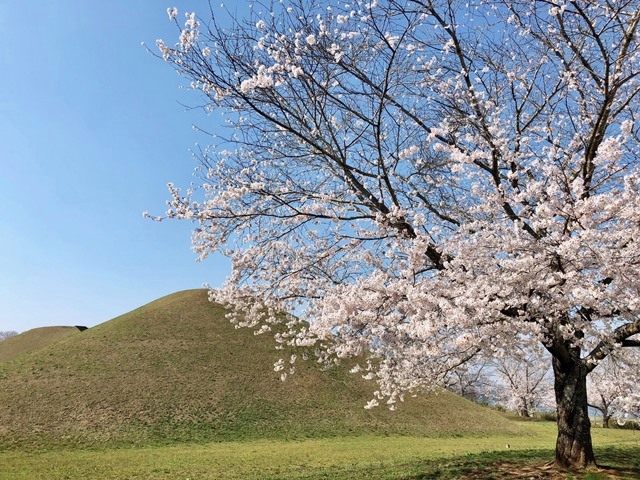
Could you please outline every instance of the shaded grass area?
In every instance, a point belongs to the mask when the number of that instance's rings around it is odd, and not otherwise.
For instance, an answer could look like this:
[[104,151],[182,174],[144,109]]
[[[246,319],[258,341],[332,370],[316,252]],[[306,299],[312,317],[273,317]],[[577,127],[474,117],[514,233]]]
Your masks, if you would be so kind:
[[6,451],[0,454],[0,478],[23,479],[106,479],[155,479],[172,480],[247,479],[251,480],[302,479],[350,480],[363,479],[413,480],[542,478],[556,480],[596,480],[608,478],[640,479],[640,433],[620,430],[613,431],[593,430],[599,462],[609,468],[577,474],[559,472],[548,465],[553,458],[552,446],[555,438],[555,425],[546,423],[527,425],[530,436],[493,435],[480,437],[444,437],[440,438],[363,436],[297,441],[255,441],[113,449],[105,448],[30,452],[26,451]]
[[521,479],[573,480],[636,479],[640,478],[640,447],[629,445],[603,447],[595,450],[602,466],[582,472],[574,472],[556,468],[551,461],[555,452],[551,449],[497,452],[486,452],[447,459],[441,462],[427,461],[406,466],[415,471],[415,473],[404,473],[390,472],[389,476],[382,472],[379,474],[372,472],[372,478],[383,478],[409,480],[435,480],[454,479],[469,480],[473,479],[496,480]]

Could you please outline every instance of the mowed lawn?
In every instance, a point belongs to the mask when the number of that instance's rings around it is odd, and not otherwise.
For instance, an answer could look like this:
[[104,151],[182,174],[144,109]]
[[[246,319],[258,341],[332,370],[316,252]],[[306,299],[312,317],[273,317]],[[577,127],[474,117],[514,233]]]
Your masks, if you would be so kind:
[[0,452],[0,479],[181,479],[358,479],[541,478],[597,479],[602,478],[640,478],[640,431],[594,429],[593,434],[601,464],[616,468],[581,475],[559,474],[544,464],[552,461],[555,430],[553,422],[525,424],[531,435],[521,436],[449,437],[437,438],[363,436],[297,441],[254,441],[133,448],[56,450],[28,452],[24,450]]

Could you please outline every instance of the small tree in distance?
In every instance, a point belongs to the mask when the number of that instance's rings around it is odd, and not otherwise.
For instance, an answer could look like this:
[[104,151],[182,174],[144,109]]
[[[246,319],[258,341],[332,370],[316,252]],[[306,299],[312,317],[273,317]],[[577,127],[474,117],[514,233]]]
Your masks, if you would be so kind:
[[[630,370],[624,363],[629,360],[628,356],[625,360],[620,359],[615,355],[610,355],[588,376],[588,402],[590,407],[599,411],[602,416],[603,428],[609,428],[611,419],[615,419],[621,424],[626,423],[627,419],[640,416],[640,393],[637,387],[637,377],[627,375],[623,372]],[[640,362],[640,358],[636,354],[633,362]]]
[[554,388],[550,380],[550,369],[549,362],[545,360],[540,348],[530,348],[524,351],[515,347],[509,356],[498,356],[493,362],[496,381],[496,388],[502,393],[498,396],[508,409],[515,411],[519,415],[525,417],[531,417],[542,409],[548,409],[556,406],[550,395]]
[[[232,130],[200,154],[200,184],[185,195],[172,185],[167,216],[195,221],[194,248],[203,257],[218,251],[232,258],[232,274],[221,289],[211,291],[212,298],[235,308],[235,323],[266,331],[279,322],[275,339],[283,346],[315,348],[319,361],[330,363],[344,357],[367,358],[360,367],[379,384],[371,405],[401,400],[404,392],[442,385],[451,370],[480,355],[490,357],[512,349],[545,348],[551,356],[558,421],[556,463],[570,468],[595,464],[587,405],[587,375],[612,353],[625,358],[629,349],[640,347],[640,174],[638,126],[640,81],[638,40],[640,1],[576,0],[412,0],[328,1],[286,0],[265,5],[256,2],[246,18],[201,18],[188,13],[184,25],[169,8],[181,31],[177,45],[157,41],[161,53],[205,100],[206,110],[222,109]],[[637,375],[639,364],[629,361],[621,375]]]
[[491,378],[492,373],[490,372],[491,366],[485,360],[480,362],[467,362],[459,367],[451,370],[445,378],[443,385],[446,389],[460,396],[476,403],[485,403],[493,400],[492,395],[494,385]]
[[11,337],[18,335],[18,332],[14,331],[0,331],[0,341],[4,340]]

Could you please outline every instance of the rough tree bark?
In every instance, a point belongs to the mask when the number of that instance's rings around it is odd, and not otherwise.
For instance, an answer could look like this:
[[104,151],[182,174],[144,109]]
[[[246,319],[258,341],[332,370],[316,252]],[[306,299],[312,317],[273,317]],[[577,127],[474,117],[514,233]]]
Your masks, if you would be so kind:
[[554,385],[557,407],[557,419],[558,433],[556,447],[556,464],[566,468],[582,468],[596,464],[592,443],[588,410],[586,377],[588,372],[586,367],[579,357],[563,362],[553,357]]

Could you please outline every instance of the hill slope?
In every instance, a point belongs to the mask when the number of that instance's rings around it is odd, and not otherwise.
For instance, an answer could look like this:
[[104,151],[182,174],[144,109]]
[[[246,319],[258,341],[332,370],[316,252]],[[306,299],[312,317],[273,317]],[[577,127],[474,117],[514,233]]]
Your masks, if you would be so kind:
[[34,351],[41,348],[49,345],[69,336],[80,332],[81,331],[78,327],[64,326],[58,327],[43,327],[32,329],[13,337],[0,341],[0,362],[5,361],[17,356]]
[[337,368],[323,373],[313,364],[302,363],[297,374],[283,383],[271,368],[278,355],[269,336],[255,336],[246,329],[236,330],[224,317],[224,308],[208,302],[205,290],[192,290],[173,294],[60,342],[0,364],[0,446],[29,445],[143,444],[269,437],[293,438],[372,433],[428,435],[519,433],[519,427],[491,411],[448,393],[410,400],[394,413],[382,408],[366,410],[362,407],[370,397],[374,385]]

